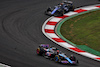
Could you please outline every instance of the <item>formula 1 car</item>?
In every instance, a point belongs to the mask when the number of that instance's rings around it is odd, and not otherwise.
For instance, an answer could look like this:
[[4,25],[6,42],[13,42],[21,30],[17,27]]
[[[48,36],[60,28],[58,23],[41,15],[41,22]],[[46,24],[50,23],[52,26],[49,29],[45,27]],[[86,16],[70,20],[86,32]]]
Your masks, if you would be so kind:
[[57,48],[53,47],[49,47],[49,45],[47,44],[41,44],[37,49],[37,53],[38,55],[42,55],[43,57],[48,58],[50,59],[55,57],[55,54],[56,56],[59,52],[59,50]]
[[53,8],[49,7],[45,12],[46,15],[53,16],[64,16],[62,15],[70,11],[74,11],[74,6],[73,6],[71,1],[64,1],[63,3],[59,4]]
[[56,62],[64,64],[72,64],[77,65],[79,63],[77,59],[76,61],[76,59],[72,54],[71,57],[67,57],[66,54],[63,53],[56,48],[54,47],[49,47],[49,44],[41,44],[37,49],[37,51],[36,51],[38,55],[40,55],[48,59],[53,60]]
[[75,56],[71,55],[71,57],[67,57],[66,54],[62,53],[57,54],[59,55],[55,55],[54,60],[55,62],[65,64],[70,64],[77,65],[79,63],[78,60],[76,60]]

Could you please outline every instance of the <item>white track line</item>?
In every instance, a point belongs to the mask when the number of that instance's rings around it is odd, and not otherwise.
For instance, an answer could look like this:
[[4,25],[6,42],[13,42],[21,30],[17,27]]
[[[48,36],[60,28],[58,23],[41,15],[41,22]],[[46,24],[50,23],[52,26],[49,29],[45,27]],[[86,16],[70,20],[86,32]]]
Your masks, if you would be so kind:
[[10,66],[0,63],[0,67],[12,67]]

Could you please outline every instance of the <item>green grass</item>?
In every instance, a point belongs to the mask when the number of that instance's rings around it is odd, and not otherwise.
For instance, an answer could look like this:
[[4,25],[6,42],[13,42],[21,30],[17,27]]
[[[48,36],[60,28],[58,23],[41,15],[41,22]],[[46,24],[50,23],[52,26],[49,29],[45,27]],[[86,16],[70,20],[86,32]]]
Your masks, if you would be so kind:
[[60,31],[62,35],[70,41],[74,43],[74,44],[81,45],[85,45],[95,50],[100,51],[100,10],[96,11],[94,11],[89,13],[83,14],[76,17],[70,19],[63,23],[63,25],[61,27]]

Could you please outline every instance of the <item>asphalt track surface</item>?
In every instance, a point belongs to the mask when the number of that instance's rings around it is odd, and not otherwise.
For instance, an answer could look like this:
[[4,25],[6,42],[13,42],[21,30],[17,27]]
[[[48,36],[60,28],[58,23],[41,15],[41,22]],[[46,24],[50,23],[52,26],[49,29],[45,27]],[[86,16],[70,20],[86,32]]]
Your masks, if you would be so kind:
[[[44,11],[50,6],[53,6],[61,2],[61,0],[0,0],[0,63],[3,63],[13,67],[100,67],[100,62],[95,61],[91,59],[84,57],[69,51],[61,47],[54,43],[44,36],[41,30],[42,30],[42,25],[47,18],[49,18],[49,16],[44,15]],[[65,65],[59,64],[44,58],[44,57],[39,56],[36,54],[36,50],[40,43],[52,44],[51,45],[56,47],[63,52],[65,52],[69,57],[72,54],[76,56],[79,61],[79,65],[78,66],[70,65]],[[93,4],[100,3],[98,0],[73,0],[75,6],[78,7]]]

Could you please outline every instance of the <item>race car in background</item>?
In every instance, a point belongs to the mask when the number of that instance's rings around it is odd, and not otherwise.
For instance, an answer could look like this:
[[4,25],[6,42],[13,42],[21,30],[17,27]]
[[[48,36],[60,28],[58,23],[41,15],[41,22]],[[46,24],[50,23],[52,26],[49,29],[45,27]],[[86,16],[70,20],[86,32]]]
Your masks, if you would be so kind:
[[61,3],[54,7],[53,8],[49,7],[45,12],[46,15],[53,16],[64,16],[62,15],[70,11],[74,11],[74,7],[72,1],[63,1],[65,2]]

